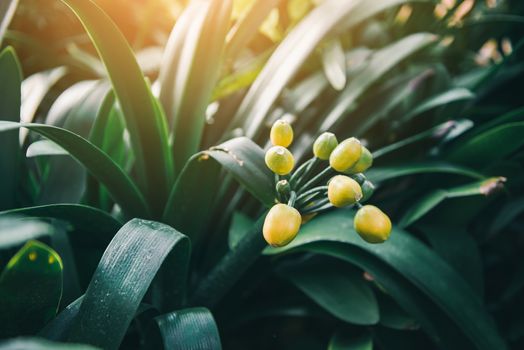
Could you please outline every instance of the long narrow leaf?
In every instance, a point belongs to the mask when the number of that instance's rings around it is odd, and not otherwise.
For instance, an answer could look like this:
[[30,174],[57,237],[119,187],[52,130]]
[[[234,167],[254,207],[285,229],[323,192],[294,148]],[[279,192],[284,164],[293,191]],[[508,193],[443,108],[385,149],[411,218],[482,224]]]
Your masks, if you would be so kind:
[[16,10],[18,4],[18,0],[3,0],[0,4],[0,46],[1,46],[6,31],[13,17]]
[[161,295],[153,293],[153,297],[161,310],[168,310],[180,304],[184,296],[186,276],[189,258],[189,240],[177,231],[163,224],[138,219],[134,219],[122,227],[106,250],[86,292],[77,316],[72,324],[69,336],[70,341],[92,344],[105,349],[117,349],[121,342],[140,304],[154,277],[158,274],[159,291]]
[[113,88],[122,108],[130,135],[136,162],[136,168],[139,178],[139,182],[152,209],[153,214],[158,213],[165,203],[168,190],[173,180],[172,156],[168,141],[166,122],[157,111],[151,92],[141,72],[138,64],[125,38],[108,16],[92,0],[63,0],[75,13],[83,23],[107,69]]
[[16,129],[23,127],[39,133],[53,141],[68,151],[71,156],[87,168],[85,169],[106,186],[113,198],[124,210],[129,216],[147,217],[149,213],[141,193],[127,174],[103,152],[98,148],[85,139],[67,130],[43,124],[28,124],[0,121],[0,132]]

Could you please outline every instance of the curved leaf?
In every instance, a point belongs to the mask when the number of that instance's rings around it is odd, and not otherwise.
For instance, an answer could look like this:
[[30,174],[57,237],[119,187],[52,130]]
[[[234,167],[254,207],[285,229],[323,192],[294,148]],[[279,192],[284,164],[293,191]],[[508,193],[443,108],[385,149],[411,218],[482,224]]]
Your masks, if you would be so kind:
[[136,168],[140,185],[154,214],[160,212],[167,197],[168,189],[173,180],[173,171],[171,150],[168,144],[168,138],[166,122],[157,110],[153,97],[130,47],[125,38],[108,16],[91,0],[61,0],[74,11],[86,29],[107,69],[113,88],[122,108],[130,135],[131,142],[137,164]]
[[40,140],[35,142],[34,142],[27,148],[26,155],[27,158],[37,157],[44,156],[69,155],[69,153],[53,141],[47,140]]
[[45,244],[35,241],[28,241],[9,262],[0,276],[0,321],[2,325],[0,329],[0,337],[9,337],[29,334],[33,334],[38,330],[56,314],[62,293],[62,262],[57,253]]
[[1,46],[6,31],[15,13],[18,4],[18,0],[4,0],[0,5],[0,46]]
[[186,236],[167,226],[159,223],[137,219],[133,219],[121,228],[107,248],[86,292],[77,316],[73,322],[69,336],[70,341],[92,344],[107,349],[114,349],[118,348],[145,294],[156,275],[158,286],[152,290],[153,303],[162,310],[169,310],[180,304],[184,297],[189,257],[189,242]]
[[0,250],[7,249],[17,246],[29,240],[36,239],[43,236],[47,236],[53,234],[53,228],[49,225],[43,222],[35,220],[17,217],[14,215],[9,215],[3,216],[3,213],[0,213]]
[[346,57],[341,42],[338,40],[330,40],[322,49],[322,62],[325,76],[333,88],[338,91],[343,90],[347,82],[346,71]]
[[362,274],[358,271],[338,263],[328,262],[303,263],[293,267],[282,268],[278,273],[288,280],[323,308],[336,317],[346,322],[361,325],[371,325],[376,324],[379,320],[379,311],[377,301],[373,292],[369,286],[364,280]]
[[381,167],[377,167],[370,169],[366,172],[366,176],[370,181],[378,183],[404,176],[407,176],[419,174],[433,173],[454,174],[477,179],[485,179],[484,175],[468,168],[448,163],[438,162],[424,162],[422,163],[414,163],[395,166]]
[[207,214],[211,210],[218,186],[218,177],[219,165],[227,171],[257,199],[268,207],[274,203],[273,177],[264,162],[264,151],[252,141],[246,138],[235,138],[194,156],[188,161],[171,192],[169,201],[163,216],[164,221],[186,232],[195,244],[198,240],[197,236],[207,219]]
[[[0,120],[16,122],[19,121],[21,102],[21,70],[19,62],[13,49],[8,47],[0,53],[0,94]],[[19,174],[19,169],[21,161],[21,155],[18,132],[12,131],[0,138],[0,148],[2,152],[0,159],[0,172],[2,175],[2,180],[0,183],[0,210],[3,210],[15,207],[16,201],[16,192],[18,188]],[[2,7],[10,3],[17,3],[8,1],[0,5]]]
[[142,195],[129,176],[106,154],[87,140],[67,130],[52,126],[41,124],[28,124],[0,121],[0,132],[16,129],[23,127],[39,133],[58,144],[69,152],[69,154],[84,166],[86,170],[106,186],[113,198],[123,209],[129,216],[148,216],[148,209],[146,206]]
[[468,196],[483,195],[487,196],[495,190],[502,186],[505,180],[504,178],[491,178],[489,179],[460,186],[445,190],[441,189],[435,191],[425,196],[410,207],[399,222],[399,227],[407,227],[425,215],[439,204],[446,199],[463,197]]
[[64,343],[51,342],[43,339],[31,337],[26,337],[22,338],[17,338],[12,340],[8,340],[0,342],[0,350],[95,350],[100,349],[91,346],[82,344]]
[[156,317],[155,320],[159,327],[165,349],[196,350],[218,350],[222,349],[218,330],[214,319],[210,311],[205,308],[192,308],[176,311],[171,313]]
[[[402,306],[419,318],[434,322],[433,327],[426,322],[422,325],[431,334],[439,336],[433,340],[441,342],[442,346],[450,348],[457,348],[461,342],[457,337],[460,333],[479,349],[506,349],[505,345],[495,328],[494,324],[478,297],[461,277],[426,246],[410,235],[398,229],[394,229],[389,240],[385,244],[371,245],[360,239],[352,227],[352,210],[338,210],[320,216],[304,225],[296,239],[284,248],[266,250],[266,254],[276,254],[301,249],[331,255],[351,262],[370,272],[398,302],[402,298]],[[418,293],[429,300],[419,299]],[[443,320],[444,315],[453,322]],[[419,305],[415,305],[423,301],[425,306]]]
[[[205,122],[206,110],[219,74],[232,5],[232,0],[209,0],[194,3],[200,8],[195,13],[195,19],[191,18],[189,27],[184,26],[188,24],[183,21],[184,28],[180,29],[175,26],[170,43],[167,48],[162,69],[160,80],[162,84],[160,98],[172,124],[176,144],[175,165],[180,169],[190,157],[199,150]],[[179,36],[187,33],[184,40]],[[193,6],[189,11],[193,12]]]
[[369,334],[359,337],[351,337],[346,333],[342,332],[338,332],[334,334],[329,343],[328,350],[373,350],[373,342],[371,337]]

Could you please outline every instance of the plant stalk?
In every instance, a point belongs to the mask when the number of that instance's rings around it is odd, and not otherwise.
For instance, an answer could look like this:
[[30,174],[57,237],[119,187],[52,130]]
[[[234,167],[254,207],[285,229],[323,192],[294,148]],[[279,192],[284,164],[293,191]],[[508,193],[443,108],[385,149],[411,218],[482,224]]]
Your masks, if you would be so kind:
[[218,304],[218,303],[260,256],[262,252],[267,246],[262,234],[262,229],[266,214],[265,212],[257,221],[251,229],[238,244],[238,245],[226,253],[216,265],[199,283],[194,293],[190,298],[190,305],[212,308]]

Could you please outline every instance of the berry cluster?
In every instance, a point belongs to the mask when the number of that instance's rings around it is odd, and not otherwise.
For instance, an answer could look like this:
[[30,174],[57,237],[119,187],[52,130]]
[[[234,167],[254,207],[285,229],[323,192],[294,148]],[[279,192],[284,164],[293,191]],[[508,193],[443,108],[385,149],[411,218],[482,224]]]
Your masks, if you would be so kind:
[[354,219],[354,229],[368,243],[381,243],[388,239],[391,231],[391,222],[388,216],[375,206],[361,204],[369,199],[375,188],[363,173],[372,166],[373,160],[371,152],[353,137],[339,143],[334,133],[325,132],[317,138],[313,146],[314,157],[305,162],[293,172],[295,161],[293,155],[288,149],[293,140],[294,134],[291,125],[283,120],[277,120],[271,128],[270,139],[273,146],[266,151],[265,163],[275,175],[277,203],[269,211],[264,221],[263,235],[269,245],[277,247],[285,246],[295,238],[299,231],[301,225],[320,213],[335,208],[340,208],[353,205],[359,208]]

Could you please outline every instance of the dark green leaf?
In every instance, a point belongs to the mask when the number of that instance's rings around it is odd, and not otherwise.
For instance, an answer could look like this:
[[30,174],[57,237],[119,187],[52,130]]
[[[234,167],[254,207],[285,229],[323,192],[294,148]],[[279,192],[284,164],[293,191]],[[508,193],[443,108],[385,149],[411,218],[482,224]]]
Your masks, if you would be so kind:
[[192,308],[177,311],[164,315],[155,318],[161,333],[164,346],[165,349],[196,350],[221,350],[220,336],[214,319],[210,311],[204,308]]
[[85,166],[87,171],[105,185],[115,201],[120,205],[129,216],[148,216],[148,210],[146,206],[142,195],[130,177],[113,161],[103,152],[87,140],[67,130],[43,124],[25,124],[10,122],[0,121],[0,132],[17,129],[23,127],[39,133],[58,144],[69,152],[69,154],[84,166]]
[[355,337],[340,331],[335,333],[331,339],[328,346],[328,350],[373,350],[373,344],[371,336],[368,334],[359,337]]
[[244,235],[248,233],[254,224],[254,220],[253,220],[247,216],[240,212],[235,212],[233,215],[231,224],[229,230],[228,241],[229,247],[232,251],[242,239]]
[[178,228],[183,227],[192,228],[188,235],[195,242],[195,235],[202,226],[202,220],[206,220],[206,215],[212,207],[211,199],[213,199],[217,188],[217,174],[218,169],[211,159],[215,161],[227,171],[255,197],[266,206],[271,206],[274,202],[273,176],[264,162],[264,152],[258,145],[246,138],[235,138],[220,145],[209,149],[194,156],[189,160],[172,190],[168,204],[164,213],[164,221],[169,223]]
[[282,268],[278,273],[288,280],[323,308],[336,317],[346,322],[361,325],[371,325],[376,324],[379,320],[379,311],[377,302],[374,294],[368,284],[364,281],[362,273],[352,268],[340,263],[327,262],[304,263],[294,267]]
[[24,338],[18,338],[11,340],[7,340],[0,343],[0,350],[95,350],[100,349],[88,345],[68,343],[63,343],[51,342],[43,339],[37,338],[28,337]]
[[86,343],[108,349],[118,348],[145,294],[156,275],[157,288],[153,288],[153,302],[161,310],[168,310],[180,305],[184,298],[189,256],[189,242],[186,236],[167,226],[159,223],[137,219],[133,219],[120,229],[106,250],[86,292],[77,316],[71,328],[69,336],[70,341]]
[[406,212],[399,223],[399,227],[406,227],[418,220],[446,199],[480,195],[489,195],[494,190],[501,186],[505,180],[502,178],[491,178],[486,180],[476,182],[448,189],[439,189],[426,195],[418,201],[413,204]]
[[463,141],[452,150],[449,155],[449,159],[454,162],[459,162],[468,166],[483,166],[490,164],[494,161],[506,158],[524,145],[524,139],[522,136],[524,133],[524,122],[511,122],[488,130],[467,140]]
[[37,331],[56,314],[62,293],[62,261],[56,252],[46,245],[36,241],[29,241],[9,262],[0,276],[0,322],[2,326],[0,330],[0,337],[9,337],[28,334],[33,334]]
[[378,183],[404,176],[407,176],[421,174],[437,174],[441,173],[446,174],[452,174],[459,175],[476,179],[481,179],[485,178],[483,175],[473,170],[461,166],[448,163],[438,162],[425,162],[423,163],[409,163],[401,165],[386,167],[375,167],[367,171],[366,175],[370,181]]
[[[21,96],[21,69],[17,58],[12,48],[7,48],[0,53],[0,95],[0,121],[10,121],[15,122],[19,121],[20,116]],[[2,174],[2,180],[0,183],[0,210],[10,209],[14,207],[16,202],[16,193],[18,188],[19,174],[19,168],[21,164],[21,155],[19,141],[19,136],[17,131],[12,131],[0,137],[0,148],[2,151],[0,158],[0,174]],[[0,15],[1,13],[1,8],[10,4],[15,7],[17,1],[8,1],[0,4]]]
[[[428,333],[438,335],[444,347],[457,348],[465,335],[479,349],[505,349],[505,345],[496,330],[493,322],[478,297],[464,280],[451,268],[434,253],[419,241],[401,230],[394,229],[389,240],[383,244],[372,245],[364,242],[355,232],[352,227],[352,212],[347,210],[338,210],[318,217],[303,226],[297,238],[286,247],[278,249],[270,249],[266,252],[272,254],[287,252],[296,248],[311,250],[338,257],[353,263],[370,272],[385,289],[408,311],[417,317]],[[416,304],[421,302],[429,308],[418,310]],[[426,297],[428,301],[419,300],[418,294]],[[449,317],[452,322],[444,322],[443,317]],[[417,288],[412,291],[410,285]],[[409,297],[410,293],[416,293]],[[429,311],[433,307],[435,311]]]

